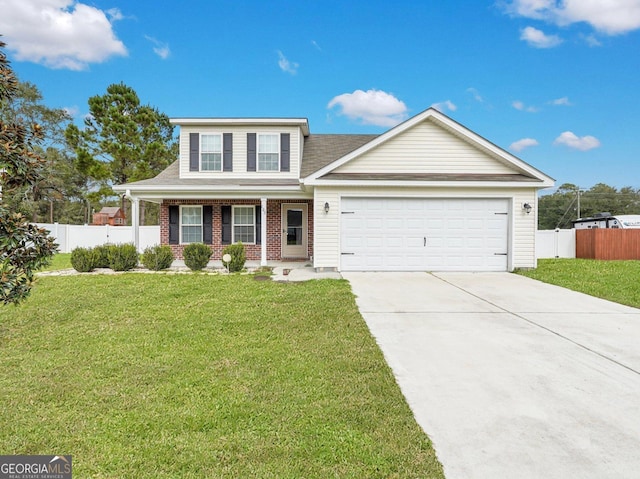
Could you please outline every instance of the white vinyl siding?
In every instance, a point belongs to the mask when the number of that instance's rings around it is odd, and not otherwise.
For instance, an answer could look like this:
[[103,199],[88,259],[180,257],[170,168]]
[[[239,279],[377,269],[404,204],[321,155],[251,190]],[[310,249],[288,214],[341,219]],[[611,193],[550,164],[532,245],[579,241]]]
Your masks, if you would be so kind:
[[255,244],[255,206],[233,206],[233,217],[232,221],[233,227],[233,232],[232,243],[241,242],[245,244]]
[[474,146],[442,127],[434,124],[430,121],[423,121],[412,128],[334,170],[335,173],[417,173],[480,174],[513,174],[518,172],[488,153]]
[[[508,199],[511,210],[509,221],[509,258],[508,271],[517,268],[532,268],[536,266],[535,247],[535,236],[537,221],[537,193],[535,188],[474,188],[466,187],[454,188],[408,188],[396,187],[376,188],[370,187],[356,188],[324,187],[316,186],[314,193],[314,266],[318,268],[340,268],[341,246],[340,242],[341,202],[342,197],[384,197],[407,198],[503,198]],[[527,202],[534,207],[529,215],[522,209],[522,205]],[[324,208],[325,201],[330,205],[330,212],[325,215]]]
[[259,172],[270,171],[280,171],[280,155],[279,134],[257,134],[257,169]]
[[185,244],[190,243],[203,242],[202,206],[180,206],[180,234],[181,236],[180,243]]
[[[266,178],[299,179],[300,161],[304,138],[299,127],[284,126],[280,127],[272,126],[263,126],[253,127],[248,125],[224,127],[204,126],[180,126],[180,157],[179,170],[180,178],[221,178],[228,179],[237,178],[256,179],[256,172],[247,172],[247,133],[266,134],[290,133],[290,172],[279,171],[279,166],[277,171],[258,171],[259,177]],[[211,134],[220,135],[224,133],[233,133],[233,158],[232,171],[228,172],[216,171],[189,171],[189,133]]]
[[222,135],[202,134],[200,136],[200,171],[222,171]]

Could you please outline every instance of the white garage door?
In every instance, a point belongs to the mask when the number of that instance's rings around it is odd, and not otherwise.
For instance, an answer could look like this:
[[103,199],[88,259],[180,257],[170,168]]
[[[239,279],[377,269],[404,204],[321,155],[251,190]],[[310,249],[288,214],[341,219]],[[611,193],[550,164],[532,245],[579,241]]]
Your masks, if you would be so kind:
[[341,198],[341,270],[346,271],[506,271],[508,267],[508,240],[509,200],[472,198],[458,199],[433,199],[367,198]]

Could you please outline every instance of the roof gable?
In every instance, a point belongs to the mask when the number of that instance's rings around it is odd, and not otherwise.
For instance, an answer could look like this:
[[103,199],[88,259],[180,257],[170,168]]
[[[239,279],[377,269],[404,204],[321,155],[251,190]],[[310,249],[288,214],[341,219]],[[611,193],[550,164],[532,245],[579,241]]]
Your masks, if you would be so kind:
[[368,175],[382,178],[385,174],[396,177],[400,174],[421,176],[425,178],[431,175],[467,175],[477,180],[481,176],[509,175],[514,178],[528,178],[549,187],[554,181],[548,176],[434,109],[430,108],[372,140],[353,151],[321,168],[306,178],[304,182],[321,180],[329,175],[333,179],[345,179],[350,175]]
[[329,134],[313,134],[304,139],[303,155],[300,176],[302,178],[306,177],[366,144],[380,135]]

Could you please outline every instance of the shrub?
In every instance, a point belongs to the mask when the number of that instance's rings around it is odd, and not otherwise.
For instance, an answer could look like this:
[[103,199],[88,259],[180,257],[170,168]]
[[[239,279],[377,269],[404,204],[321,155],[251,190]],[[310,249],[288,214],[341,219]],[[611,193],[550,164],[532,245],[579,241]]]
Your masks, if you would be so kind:
[[94,260],[93,268],[110,268],[110,262],[109,257],[110,249],[115,245],[108,244],[100,245],[93,248]]
[[128,271],[138,266],[139,256],[135,245],[129,243],[129,244],[112,245],[109,249],[109,267],[115,271]]
[[199,271],[206,267],[209,260],[212,254],[212,252],[209,246],[203,243],[190,243],[183,249],[183,254],[185,265],[194,271]]
[[156,245],[151,247],[146,248],[141,256],[141,262],[147,269],[157,271],[165,269],[170,267],[174,259],[174,256],[169,245]]
[[228,264],[223,261],[223,265],[231,272],[236,272],[241,271],[244,267],[246,259],[245,246],[240,242],[233,244],[228,246],[223,249],[223,255],[228,254],[232,257]]
[[89,272],[94,269],[95,259],[95,255],[94,251],[90,248],[86,248],[78,247],[72,251],[70,260],[72,266],[76,271],[81,272]]

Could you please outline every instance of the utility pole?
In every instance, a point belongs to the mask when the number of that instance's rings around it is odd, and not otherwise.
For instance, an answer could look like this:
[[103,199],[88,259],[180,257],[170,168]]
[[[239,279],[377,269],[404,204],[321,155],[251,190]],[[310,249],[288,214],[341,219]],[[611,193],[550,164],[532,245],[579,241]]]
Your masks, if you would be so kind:
[[580,219],[581,217],[581,210],[580,201],[581,191],[579,187],[578,186],[577,193],[577,219]]

